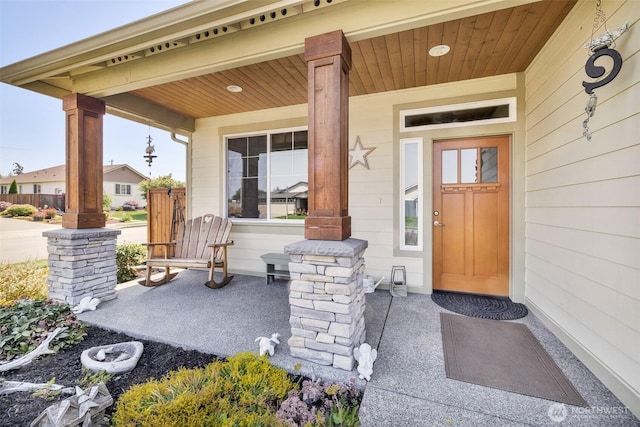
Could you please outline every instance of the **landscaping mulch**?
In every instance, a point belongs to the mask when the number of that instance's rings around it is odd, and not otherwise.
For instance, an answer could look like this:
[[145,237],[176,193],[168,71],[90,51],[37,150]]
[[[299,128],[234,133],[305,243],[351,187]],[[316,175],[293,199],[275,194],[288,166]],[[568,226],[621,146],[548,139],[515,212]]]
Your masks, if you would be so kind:
[[[86,338],[80,343],[58,354],[44,356],[21,368],[0,374],[5,380],[45,383],[54,378],[56,384],[73,387],[84,375],[80,358],[82,352],[91,347],[135,340],[137,340],[126,335],[95,327],[88,327]],[[188,368],[202,367],[219,359],[214,355],[201,353],[197,351],[186,350],[157,342],[141,340],[144,345],[144,351],[135,369],[127,373],[115,375],[106,385],[114,401],[113,405],[106,410],[107,416],[113,412],[118,397],[132,385],[145,382],[152,378],[159,379],[170,371],[183,367]],[[44,410],[52,404],[69,396],[60,395],[52,400],[46,400],[26,392],[19,392],[0,396],[0,417],[2,426],[27,426]]]

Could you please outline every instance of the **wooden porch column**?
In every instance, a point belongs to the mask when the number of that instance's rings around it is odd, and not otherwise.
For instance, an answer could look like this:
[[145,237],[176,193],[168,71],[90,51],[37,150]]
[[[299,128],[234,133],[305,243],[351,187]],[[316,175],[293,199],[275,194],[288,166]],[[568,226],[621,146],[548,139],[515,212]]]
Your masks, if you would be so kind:
[[305,220],[305,238],[312,240],[331,240],[340,241],[349,238],[351,234],[351,218],[348,214],[348,105],[349,98],[348,77],[351,66],[351,49],[341,30],[305,39],[305,59],[308,63],[308,88],[309,122],[308,136],[309,152],[308,177],[309,181],[308,216]]
[[100,228],[105,226],[105,217],[102,206],[103,188],[103,116],[105,112],[105,103],[100,100],[76,93],[63,97],[63,109],[66,113],[66,194],[65,211],[62,224],[63,228],[79,229],[92,228]]

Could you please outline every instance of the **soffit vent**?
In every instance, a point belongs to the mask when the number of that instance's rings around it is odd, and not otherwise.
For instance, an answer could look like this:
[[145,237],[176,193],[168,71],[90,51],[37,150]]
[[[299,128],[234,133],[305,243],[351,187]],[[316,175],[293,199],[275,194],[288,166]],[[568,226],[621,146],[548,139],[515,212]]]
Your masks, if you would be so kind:
[[[214,39],[229,34],[239,31],[245,30],[291,17],[348,1],[349,0],[312,0],[310,1],[302,1],[298,4],[262,12],[248,18],[238,21],[230,21],[229,23],[219,24],[210,28],[187,36],[178,40],[171,40],[162,42],[148,47],[141,52],[127,53],[112,57],[106,61],[106,66],[113,66],[132,61],[133,60],[151,56],[170,51],[192,44]],[[105,66],[105,61],[97,64],[92,64],[95,66]]]
[[289,6],[289,7],[273,10],[254,16],[239,23],[241,29],[246,29],[260,26],[265,24],[297,15],[302,13],[302,6]]
[[189,44],[194,44],[203,41],[208,40],[232,33],[240,30],[240,27],[236,24],[231,24],[229,25],[223,25],[215,27],[211,29],[202,31],[188,38]]
[[144,52],[144,56],[150,56],[162,53],[167,51],[176,49],[187,45],[187,41],[166,41],[168,42],[159,43],[146,49]]
[[108,61],[106,62],[107,66],[113,66],[117,65],[137,59],[141,58],[144,56],[143,54],[138,52],[138,53],[123,55],[112,58]]

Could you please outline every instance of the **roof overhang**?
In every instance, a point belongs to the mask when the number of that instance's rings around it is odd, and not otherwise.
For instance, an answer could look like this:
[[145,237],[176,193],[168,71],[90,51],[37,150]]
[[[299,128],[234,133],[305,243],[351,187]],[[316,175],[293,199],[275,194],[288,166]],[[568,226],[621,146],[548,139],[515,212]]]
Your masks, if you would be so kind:
[[[203,83],[187,80],[235,70],[241,75],[250,66],[302,55],[305,38],[341,29],[351,44],[409,30],[431,28],[435,25],[538,2],[527,0],[378,1],[362,0],[208,0],[191,2],[133,23],[1,68],[0,77],[2,82],[58,98],[73,93],[80,93],[105,100],[109,113],[183,134],[195,131],[195,120],[201,116],[178,106],[162,96],[145,94],[145,90],[188,81],[190,85]],[[212,96],[224,103],[228,94],[201,86],[202,99]],[[390,52],[369,52],[373,56],[384,55],[391,61]],[[300,103],[301,98],[292,97],[287,103]],[[304,82],[300,81],[297,90],[301,93]],[[572,6],[576,0],[563,1]],[[448,35],[440,34],[440,40]]]

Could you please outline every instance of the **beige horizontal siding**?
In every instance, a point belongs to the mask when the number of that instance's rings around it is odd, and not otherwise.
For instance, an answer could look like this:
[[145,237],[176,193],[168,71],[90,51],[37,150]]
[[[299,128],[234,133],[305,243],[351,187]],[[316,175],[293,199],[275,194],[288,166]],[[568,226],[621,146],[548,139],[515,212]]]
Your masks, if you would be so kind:
[[[634,412],[640,410],[640,258],[640,130],[639,38],[629,31],[615,43],[623,58],[622,70],[612,83],[595,90],[599,102],[589,125],[594,137],[589,142],[583,136],[584,109],[588,98],[581,81],[593,81],[583,72],[588,53],[582,46],[591,36],[594,11],[592,2],[579,2],[526,72],[526,120],[527,138],[526,161],[526,300],[565,334],[571,348],[579,348],[586,364],[597,372],[606,373],[602,378]],[[627,21],[633,26],[640,18],[640,10],[634,1],[604,1],[601,6],[607,15],[607,26],[611,32]],[[601,27],[594,34],[599,35],[604,31]]]

